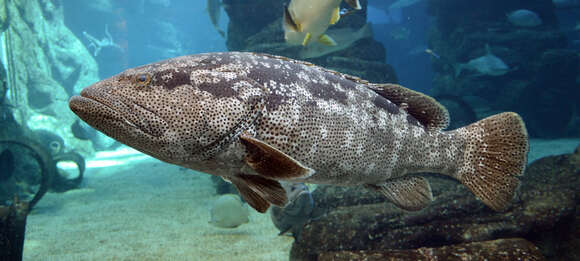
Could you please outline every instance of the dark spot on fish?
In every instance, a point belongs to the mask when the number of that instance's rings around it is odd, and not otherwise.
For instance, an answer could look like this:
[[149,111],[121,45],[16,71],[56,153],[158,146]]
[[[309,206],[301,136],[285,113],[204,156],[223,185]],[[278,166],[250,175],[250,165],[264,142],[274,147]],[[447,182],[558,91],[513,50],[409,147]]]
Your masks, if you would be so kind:
[[310,100],[306,102],[305,106],[308,107],[316,107],[317,105],[318,104],[314,101]]
[[392,114],[397,114],[401,111],[399,111],[399,107],[393,103],[381,96],[378,95],[374,98],[373,103],[378,107],[384,109],[388,112]]
[[329,84],[313,84],[312,83],[313,87],[309,89],[313,96],[326,100],[335,100],[339,102],[339,103],[346,104],[345,102],[347,98],[347,96],[345,92],[341,91]]
[[423,127],[423,125],[421,125],[419,121],[414,117],[412,115],[408,114],[406,119],[409,124],[421,127]]
[[169,90],[171,90],[179,86],[191,84],[190,73],[186,68],[180,68],[180,70],[174,70],[172,69],[161,71],[156,74],[156,84],[160,85]]
[[272,108],[276,108],[281,104],[288,99],[285,97],[280,95],[270,94],[267,99],[266,107],[272,109]]
[[238,95],[238,91],[234,90],[232,87],[232,82],[222,82],[216,84],[214,83],[203,83],[195,86],[198,88],[211,94],[215,97],[219,98],[226,97],[233,97]]
[[12,176],[15,169],[15,163],[14,156],[10,150],[6,149],[0,154],[0,182],[3,181],[7,180]]

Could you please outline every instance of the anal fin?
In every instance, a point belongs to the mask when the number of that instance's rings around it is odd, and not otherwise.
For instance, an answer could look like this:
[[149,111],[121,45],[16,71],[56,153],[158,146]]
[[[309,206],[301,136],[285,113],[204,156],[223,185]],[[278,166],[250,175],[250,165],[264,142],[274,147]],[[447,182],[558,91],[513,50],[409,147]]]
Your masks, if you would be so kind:
[[431,188],[428,182],[424,177],[412,176],[408,176],[399,178],[389,180],[384,183],[376,185],[367,185],[381,192],[390,201],[398,207],[406,210],[413,211],[419,210],[427,206],[433,199]]
[[240,135],[240,142],[246,147],[247,153],[245,160],[246,164],[260,175],[268,179],[281,180],[290,180],[309,177],[316,172],[312,169],[303,165],[299,162],[290,156],[268,144],[244,133]]
[[271,204],[283,207],[287,202],[286,193],[279,182],[265,178],[256,175],[238,174],[239,175],[227,177],[236,187],[245,201],[260,213],[265,213]]

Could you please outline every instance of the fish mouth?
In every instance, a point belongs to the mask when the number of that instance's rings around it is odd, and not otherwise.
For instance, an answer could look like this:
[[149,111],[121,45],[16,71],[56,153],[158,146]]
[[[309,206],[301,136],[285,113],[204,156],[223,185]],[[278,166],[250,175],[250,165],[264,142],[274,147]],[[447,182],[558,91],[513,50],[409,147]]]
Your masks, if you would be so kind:
[[79,96],[73,96],[69,101],[69,106],[71,110],[87,123],[102,132],[116,138],[117,136],[115,132],[128,127],[134,131],[136,130],[148,135],[156,137],[160,137],[163,133],[164,128],[158,128],[161,126],[154,126],[150,122],[155,122],[159,125],[166,125],[167,123],[153,112],[138,104],[132,101],[100,91],[95,88],[88,87],[82,90]]

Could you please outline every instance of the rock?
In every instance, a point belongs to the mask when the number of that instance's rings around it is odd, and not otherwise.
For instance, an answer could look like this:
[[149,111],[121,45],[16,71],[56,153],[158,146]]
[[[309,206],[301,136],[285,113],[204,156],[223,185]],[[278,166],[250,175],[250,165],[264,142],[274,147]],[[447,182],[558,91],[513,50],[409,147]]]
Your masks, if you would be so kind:
[[17,122],[31,129],[45,129],[50,130],[63,138],[68,147],[74,147],[83,154],[87,155],[93,153],[90,142],[75,139],[69,128],[77,117],[69,110],[67,103],[69,95],[98,80],[98,69],[95,61],[85,47],[65,25],[61,1],[29,0],[31,1],[2,1],[1,7],[5,7],[7,13],[10,18],[10,30],[5,32],[7,58],[8,76],[12,75],[10,86],[14,99],[11,99],[11,105],[20,108],[15,116]]
[[8,13],[6,7],[6,2],[4,1],[3,0],[0,4],[0,32],[3,32],[8,27],[9,21]]
[[313,220],[304,227],[300,239],[293,244],[291,255],[298,260],[315,256],[326,252],[367,250],[372,251],[380,251],[396,249],[412,249],[424,247],[434,247],[514,237],[521,237],[536,244],[547,257],[573,257],[573,246],[579,245],[578,212],[577,206],[580,200],[580,193],[577,188],[580,184],[580,146],[575,154],[550,157],[536,161],[530,165],[522,179],[522,185],[512,206],[504,213],[495,212],[485,206],[470,192],[457,182],[449,179],[429,176],[435,199],[430,205],[421,211],[413,212],[404,211],[387,202],[376,193],[353,187],[343,188],[320,186],[313,194],[318,209]]
[[[565,33],[559,30],[554,7],[551,0],[526,1],[510,0],[500,2],[479,1],[474,3],[454,0],[433,0],[428,2],[429,13],[435,16],[435,25],[429,35],[429,45],[442,59],[432,59],[434,74],[432,94],[439,95],[477,96],[485,100],[486,108],[483,110],[470,103],[476,112],[484,112],[476,117],[482,118],[501,111],[514,111],[520,113],[527,125],[531,137],[551,138],[580,133],[580,125],[571,123],[580,112],[572,97],[580,97],[580,84],[575,81],[580,62],[580,56],[574,54],[575,51],[567,49],[570,45]],[[483,76],[476,73],[466,73],[456,77],[455,73],[457,65],[485,54],[485,44],[490,46],[494,54],[501,59],[510,67],[510,71],[501,76]],[[538,14],[544,24],[531,28],[520,28],[509,23],[506,18],[506,14],[519,9],[526,9]]]
[[355,58],[358,56],[347,57],[331,56],[326,58],[326,62],[322,62],[319,64],[324,64],[326,68],[334,70],[348,74],[357,76],[370,82],[381,83],[397,83],[398,80],[393,67],[383,62],[372,61]]
[[523,117],[526,117],[526,123],[529,129],[531,135],[542,137],[559,137],[573,131],[568,129],[573,126],[569,124],[577,115],[576,108],[577,101],[580,96],[580,85],[575,82],[576,75],[576,71],[580,70],[580,58],[577,54],[577,51],[561,49],[549,49],[541,53],[538,64],[538,72],[542,72],[535,77],[533,84],[526,88],[522,94],[521,109]]
[[0,65],[0,104],[1,106],[4,102],[5,97],[6,99],[7,89],[8,91],[6,72],[4,68],[4,66]]
[[554,6],[551,0],[526,1],[522,0],[509,0],[498,2],[486,1],[468,2],[460,0],[430,0],[428,3],[428,13],[436,18],[436,23],[437,27],[447,29],[444,31],[451,30],[457,27],[469,27],[470,30],[482,29],[486,26],[494,27],[501,26],[512,27],[517,30],[518,28],[510,24],[506,16],[509,12],[524,8],[534,12],[542,19],[544,25],[553,27],[557,26],[558,21],[554,11]]
[[[230,20],[228,27],[227,46],[230,51],[240,51],[263,52],[311,62],[317,65],[360,77],[371,82],[385,83],[387,82],[394,83],[398,82],[394,69],[389,65],[384,63],[386,55],[385,49],[379,42],[369,38],[362,39],[353,43],[348,48],[311,59],[301,59],[299,53],[302,46],[290,46],[285,43],[282,25],[282,11],[284,7],[284,1],[277,0],[273,1],[267,1],[259,0],[241,3],[231,0],[224,0],[225,9],[229,16]],[[367,0],[361,0],[362,9],[342,18],[339,22],[330,28],[335,29],[346,27],[355,28],[360,28],[365,25]]]
[[438,248],[423,248],[408,250],[363,251],[350,251],[328,252],[322,253],[318,255],[318,261],[335,260],[335,261],[348,260],[366,260],[370,261],[389,260],[484,260],[545,260],[545,258],[534,244],[524,239],[516,238],[511,239],[503,239],[446,246]]
[[15,200],[11,204],[7,205],[1,204],[0,207],[0,255],[3,260],[22,260],[23,249],[25,236],[26,221],[29,210],[29,206],[28,202]]
[[[249,37],[258,33],[282,16],[285,1],[281,0],[262,0],[248,1],[224,0],[223,2],[225,10],[229,17],[230,21],[228,25],[227,43],[226,44],[229,51],[240,50],[246,49],[248,45],[244,43]],[[281,22],[277,26],[281,28]]]

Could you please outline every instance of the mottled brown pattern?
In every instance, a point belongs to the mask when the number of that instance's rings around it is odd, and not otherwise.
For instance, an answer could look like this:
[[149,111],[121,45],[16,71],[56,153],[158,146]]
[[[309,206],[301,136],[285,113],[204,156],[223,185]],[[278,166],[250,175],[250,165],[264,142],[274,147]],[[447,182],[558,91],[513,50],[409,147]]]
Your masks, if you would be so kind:
[[154,76],[156,84],[162,86],[167,89],[171,90],[179,86],[191,83],[189,74],[187,69],[180,70],[174,69],[167,69],[169,70],[164,70],[157,73]]
[[[407,182],[392,182],[392,179],[419,172],[437,172],[455,177],[473,190],[479,196],[488,193],[483,202],[495,209],[505,206],[507,197],[512,196],[514,181],[512,177],[522,172],[527,151],[527,137],[523,123],[514,120],[494,121],[442,133],[449,120],[447,111],[432,98],[397,85],[371,84],[361,79],[291,59],[265,54],[231,52],[204,54],[180,57],[131,69],[86,88],[79,97],[72,97],[70,106],[83,120],[108,135],[134,148],[164,161],[227,178],[233,181],[258,210],[263,211],[270,205],[285,202],[285,196],[281,194],[276,179],[286,179],[294,174],[278,177],[272,172],[266,177],[259,175],[264,169],[273,170],[274,166],[262,166],[253,170],[252,164],[246,164],[249,148],[239,140],[241,132],[273,148],[265,151],[279,151],[293,160],[284,160],[316,171],[313,175],[292,180],[298,182],[344,185],[360,185],[371,184],[386,191],[401,191],[415,187]],[[423,186],[422,193],[396,197],[399,205],[415,206],[429,198],[426,193],[428,189]],[[135,81],[142,74],[152,75],[154,80],[139,84]],[[499,154],[490,156],[482,152],[491,145]],[[468,178],[475,176],[495,177],[490,184],[482,185],[488,180]],[[292,171],[300,167],[288,165],[287,170]],[[474,165],[481,163],[485,165],[485,170]],[[515,137],[516,141],[500,143]],[[423,195],[420,201],[411,197]],[[507,131],[496,131],[502,127]],[[250,184],[257,179],[261,182]]]
[[399,107],[393,103],[386,99],[380,96],[376,96],[373,100],[373,102],[376,106],[386,110],[388,112],[394,114],[398,114],[399,112]]

